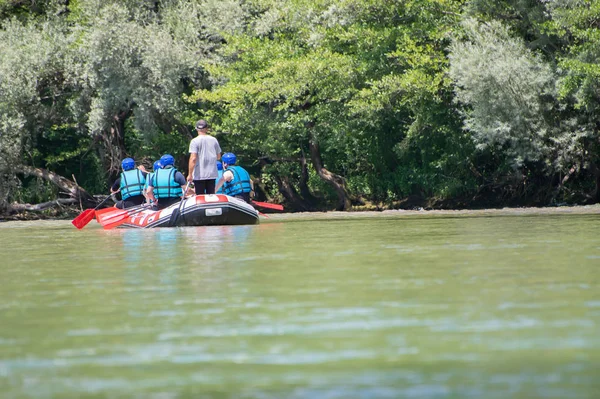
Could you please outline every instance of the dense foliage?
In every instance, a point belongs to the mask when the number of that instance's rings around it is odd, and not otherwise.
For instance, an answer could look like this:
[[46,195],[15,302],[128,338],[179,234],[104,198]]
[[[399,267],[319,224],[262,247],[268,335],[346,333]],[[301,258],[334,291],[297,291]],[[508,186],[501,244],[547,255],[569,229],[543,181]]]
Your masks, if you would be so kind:
[[127,155],[148,166],[163,153],[172,153],[186,172],[187,145],[194,133],[193,122],[201,117],[209,120],[223,150],[235,152],[254,177],[262,197],[285,202],[294,210],[343,209],[369,202],[386,206],[492,206],[598,202],[600,179],[599,151],[600,71],[599,2],[595,0],[519,1],[401,0],[53,0],[46,1],[0,0],[0,210],[6,210],[13,202],[40,202],[60,195],[57,188],[27,172],[32,167],[50,170],[76,182],[92,193],[103,193],[118,173],[120,160]]

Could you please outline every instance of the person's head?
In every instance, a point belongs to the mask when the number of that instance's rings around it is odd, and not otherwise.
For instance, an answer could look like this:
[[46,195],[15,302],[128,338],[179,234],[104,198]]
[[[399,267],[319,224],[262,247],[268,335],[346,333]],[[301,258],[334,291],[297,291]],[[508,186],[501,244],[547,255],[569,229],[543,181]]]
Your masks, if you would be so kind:
[[156,160],[153,165],[153,171],[157,171],[157,170],[162,168],[162,164],[161,164],[160,160]]
[[124,171],[128,171],[134,169],[135,167],[135,163],[134,159],[130,158],[126,158],[124,159],[123,159],[121,164],[122,168]]
[[228,153],[224,153],[221,159],[225,167],[229,165],[234,165],[236,162],[236,155],[230,152],[226,152]]
[[221,161],[217,161],[217,169],[219,170],[223,170],[223,165]]
[[208,129],[208,123],[204,120],[202,119],[197,121],[195,126],[197,131],[200,132],[206,132]]
[[168,166],[173,166],[174,164],[174,158],[173,156],[169,154],[164,154],[160,159],[160,163],[162,168],[164,168]]

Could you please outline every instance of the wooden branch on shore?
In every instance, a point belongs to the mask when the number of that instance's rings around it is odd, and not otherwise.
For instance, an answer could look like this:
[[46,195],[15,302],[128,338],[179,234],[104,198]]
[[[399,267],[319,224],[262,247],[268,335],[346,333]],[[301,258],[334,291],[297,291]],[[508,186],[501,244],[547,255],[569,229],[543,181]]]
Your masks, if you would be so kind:
[[51,182],[69,195],[74,200],[83,202],[87,206],[95,206],[96,202],[96,199],[80,186],[64,177],[45,169],[23,165],[20,169],[21,173],[27,176],[33,176],[41,178]]
[[64,199],[58,199],[38,204],[25,204],[15,203],[10,205],[9,208],[10,211],[19,211],[40,212],[48,209],[53,207],[65,205],[70,205],[74,204],[78,202],[75,198],[66,198]]

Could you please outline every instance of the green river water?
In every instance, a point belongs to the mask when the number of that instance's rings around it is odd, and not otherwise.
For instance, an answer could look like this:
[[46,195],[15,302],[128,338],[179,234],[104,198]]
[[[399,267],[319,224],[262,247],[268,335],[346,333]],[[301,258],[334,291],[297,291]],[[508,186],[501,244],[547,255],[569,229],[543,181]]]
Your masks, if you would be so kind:
[[68,221],[0,222],[0,399],[9,398],[451,398],[600,398],[600,210],[585,214],[427,214],[394,212],[355,214],[275,215],[255,226],[165,228],[150,230],[102,229],[94,222],[79,232]]

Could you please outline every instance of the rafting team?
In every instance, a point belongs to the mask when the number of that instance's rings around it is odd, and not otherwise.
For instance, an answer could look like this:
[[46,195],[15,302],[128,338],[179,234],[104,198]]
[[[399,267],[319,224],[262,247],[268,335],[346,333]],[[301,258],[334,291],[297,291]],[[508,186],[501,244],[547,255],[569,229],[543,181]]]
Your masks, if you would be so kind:
[[174,166],[174,157],[167,153],[154,163],[152,172],[148,172],[142,164],[136,169],[134,159],[130,158],[123,159],[121,165],[123,170],[120,176],[111,187],[111,195],[120,192],[122,199],[116,202],[116,208],[124,209],[148,202],[156,210],[163,209],[181,200],[187,193],[189,185],[193,183],[195,194],[211,194],[220,193],[239,198],[250,202],[250,194],[253,190],[253,184],[249,174],[244,168],[236,165],[236,156],[228,151],[221,156],[221,148],[216,138],[208,134],[209,126],[205,120],[198,120],[195,126],[198,136],[190,142],[189,150],[190,156],[187,179]]

